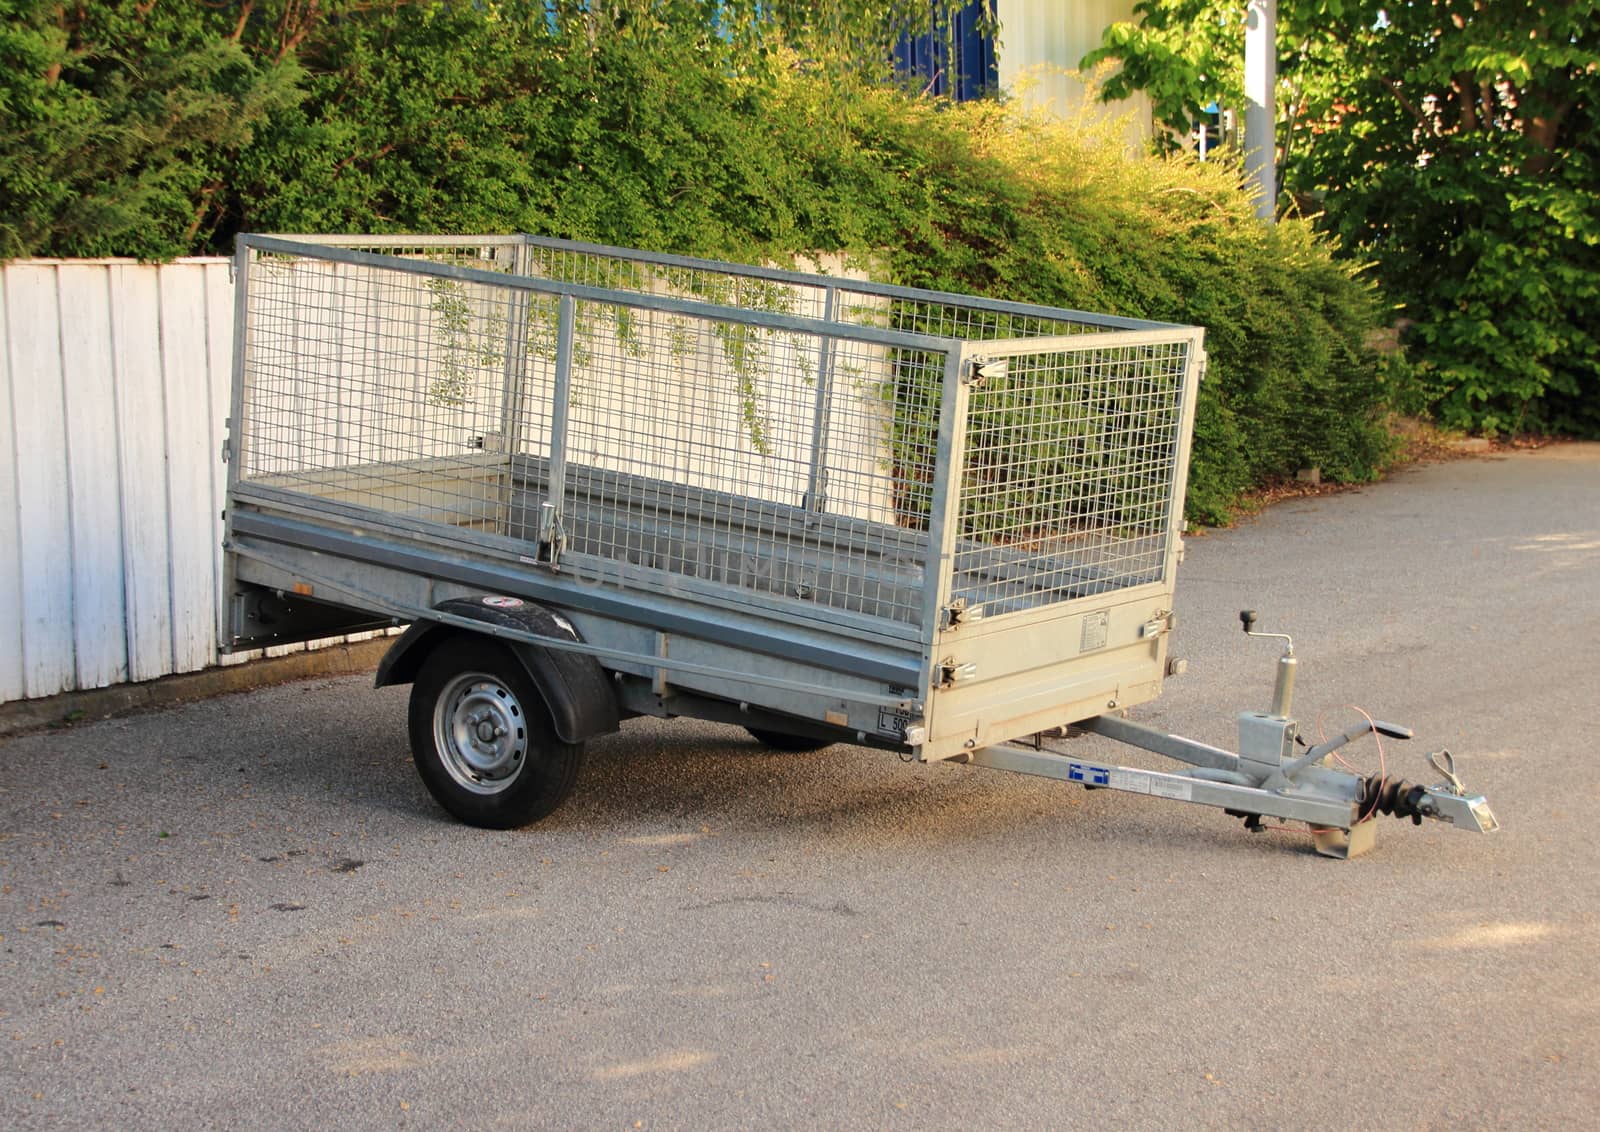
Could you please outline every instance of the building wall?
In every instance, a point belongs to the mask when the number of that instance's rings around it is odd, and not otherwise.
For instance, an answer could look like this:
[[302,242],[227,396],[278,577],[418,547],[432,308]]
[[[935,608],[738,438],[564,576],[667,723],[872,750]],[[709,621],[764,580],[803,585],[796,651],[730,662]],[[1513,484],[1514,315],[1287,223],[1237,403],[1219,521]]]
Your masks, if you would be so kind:
[[1091,100],[1089,86],[1076,70],[1080,58],[1100,45],[1104,29],[1114,22],[1134,20],[1134,0],[998,0],[1000,43],[998,51],[999,81],[1004,91],[1019,96],[1028,107],[1047,111],[1072,121],[1101,121],[1126,117],[1121,133],[1132,148],[1142,145],[1151,135],[1151,111],[1148,99],[1142,95],[1110,107]]

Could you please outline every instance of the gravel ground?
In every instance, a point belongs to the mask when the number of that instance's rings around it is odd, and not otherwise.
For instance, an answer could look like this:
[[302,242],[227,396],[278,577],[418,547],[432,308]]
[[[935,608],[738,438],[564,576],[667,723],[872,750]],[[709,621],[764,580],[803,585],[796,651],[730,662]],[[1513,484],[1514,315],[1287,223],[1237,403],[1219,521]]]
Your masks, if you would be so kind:
[[[364,678],[313,681],[11,740],[0,746],[0,1126],[9,1129],[996,1127],[1581,1127],[1600,1092],[1599,882],[1593,845],[1600,800],[1589,732],[1600,682],[1600,446],[1571,446],[1421,467],[1359,492],[1289,501],[1235,530],[1193,539],[1180,579],[1176,649],[1192,667],[1137,718],[1229,746],[1234,710],[1266,706],[1276,649],[1238,634],[1237,609],[1257,608],[1262,630],[1293,632],[1301,659],[1298,706],[1305,727],[1349,725],[1348,703],[1417,728],[1417,741],[1385,745],[1389,768],[1431,782],[1424,752],[1446,745],[1505,826],[1493,837],[1385,821],[1375,853],[1348,863],[1315,857],[1303,833],[1250,834],[1219,812],[969,768],[921,766],[855,747],[776,755],[722,725],[636,721],[593,745],[575,797],[541,826],[502,835],[451,825],[422,790],[404,749],[404,689],[372,690]],[[1153,766],[1161,763],[1090,738],[1084,754]],[[1370,740],[1351,757],[1377,766]]]

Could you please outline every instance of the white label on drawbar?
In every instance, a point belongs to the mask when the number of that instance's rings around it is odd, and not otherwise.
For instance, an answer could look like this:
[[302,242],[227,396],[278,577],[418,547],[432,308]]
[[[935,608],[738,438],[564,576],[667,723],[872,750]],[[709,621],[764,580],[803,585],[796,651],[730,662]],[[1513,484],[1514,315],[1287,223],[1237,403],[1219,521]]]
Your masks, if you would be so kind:
[[1114,769],[1110,771],[1108,785],[1113,788],[1125,791],[1146,794],[1151,793],[1151,775],[1147,772]]
[[1151,795],[1170,799],[1187,801],[1192,800],[1192,783],[1180,778],[1152,777],[1149,791]]

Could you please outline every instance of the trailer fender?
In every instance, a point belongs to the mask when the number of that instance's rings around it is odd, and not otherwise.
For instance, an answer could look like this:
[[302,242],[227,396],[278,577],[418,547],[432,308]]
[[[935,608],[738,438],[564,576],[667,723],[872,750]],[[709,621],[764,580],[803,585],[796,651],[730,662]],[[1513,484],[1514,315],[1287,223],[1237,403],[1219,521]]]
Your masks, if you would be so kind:
[[[559,738],[568,743],[581,743],[594,736],[619,730],[620,714],[610,680],[594,657],[573,651],[552,649],[524,641],[507,640],[503,642],[523,665],[546,703]],[[567,618],[537,603],[495,595],[450,599],[434,607],[454,616],[549,637],[577,641],[581,639]],[[470,632],[438,621],[420,620],[412,624],[387,652],[377,669],[375,687],[412,683],[425,658],[447,637]]]

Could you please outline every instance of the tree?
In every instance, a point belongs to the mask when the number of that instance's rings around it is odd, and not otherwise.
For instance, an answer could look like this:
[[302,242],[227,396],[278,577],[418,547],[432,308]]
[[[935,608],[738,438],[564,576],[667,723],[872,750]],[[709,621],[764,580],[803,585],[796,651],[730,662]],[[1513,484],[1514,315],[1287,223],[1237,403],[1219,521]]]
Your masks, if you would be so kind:
[[161,259],[185,253],[204,240],[227,162],[252,141],[259,126],[298,99],[299,67],[287,50],[267,57],[244,44],[245,18],[206,5],[106,2],[71,6],[39,0],[0,0],[0,255],[131,255]]
[[[1600,292],[1600,3],[1595,0],[1281,0],[1279,149],[1284,189],[1280,207],[1320,212],[1320,224],[1338,234],[1348,255],[1374,260],[1380,280],[1410,326],[1408,338],[1431,400],[1446,422],[1489,430],[1540,428],[1600,432],[1600,348],[1588,316]],[[1138,6],[1139,22],[1108,29],[1103,46],[1084,62],[1119,58],[1124,68],[1105,86],[1107,98],[1144,88],[1156,103],[1158,119],[1173,133],[1185,133],[1207,100],[1237,104],[1244,4],[1209,0],[1148,0]]]

